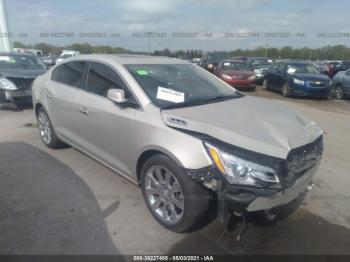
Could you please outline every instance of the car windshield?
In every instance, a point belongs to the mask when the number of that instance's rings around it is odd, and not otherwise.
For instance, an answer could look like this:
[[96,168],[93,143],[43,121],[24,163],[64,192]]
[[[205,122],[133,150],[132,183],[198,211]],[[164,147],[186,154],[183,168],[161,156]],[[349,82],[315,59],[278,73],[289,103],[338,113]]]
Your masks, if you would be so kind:
[[192,64],[149,64],[145,65],[124,65],[133,76],[155,105],[162,109],[191,106],[222,101],[225,100],[241,97],[242,95],[233,88],[223,82],[218,78],[197,66]]
[[320,74],[319,72],[313,65],[309,64],[292,64],[287,66],[287,72],[290,74],[300,73],[309,74]]
[[249,71],[249,67],[246,63],[238,62],[228,61],[224,61],[222,64],[222,69],[224,70],[241,71]]
[[0,70],[44,70],[47,68],[46,67],[40,59],[34,56],[14,55],[1,55],[0,58]]
[[260,58],[258,59],[253,59],[252,62],[253,65],[270,65],[272,64],[272,60],[271,60],[267,58]]

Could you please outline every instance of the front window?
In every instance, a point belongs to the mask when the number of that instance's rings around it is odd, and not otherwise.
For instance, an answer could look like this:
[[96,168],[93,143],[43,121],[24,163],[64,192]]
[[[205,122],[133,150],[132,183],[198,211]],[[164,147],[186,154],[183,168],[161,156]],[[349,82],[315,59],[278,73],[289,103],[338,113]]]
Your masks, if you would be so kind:
[[1,55],[0,58],[0,70],[46,70],[46,67],[40,59],[34,56],[13,55]]
[[125,66],[144,90],[154,104],[163,109],[169,108],[190,106],[215,102],[241,97],[242,95],[233,88],[220,80],[211,74],[195,65],[189,64],[150,64],[146,65],[127,65]]
[[287,66],[287,72],[290,74],[302,73],[305,74],[320,74],[318,70],[313,65],[309,64],[292,64]]
[[239,71],[249,71],[249,67],[246,63],[238,62],[227,61],[222,63],[222,70],[226,70]]

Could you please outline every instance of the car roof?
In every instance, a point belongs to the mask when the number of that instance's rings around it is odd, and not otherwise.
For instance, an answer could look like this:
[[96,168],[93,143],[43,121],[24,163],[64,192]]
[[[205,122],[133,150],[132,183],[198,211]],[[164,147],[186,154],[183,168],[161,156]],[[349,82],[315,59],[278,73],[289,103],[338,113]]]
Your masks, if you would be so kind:
[[224,59],[226,60],[222,60],[221,63],[230,62],[232,62],[245,64],[247,63],[241,60],[233,59]]
[[0,56],[35,56],[34,54],[26,52],[0,52]]
[[294,59],[296,60],[291,59],[287,59],[285,60],[281,60],[277,62],[288,64],[310,64],[310,62],[308,61],[300,60]]
[[270,58],[266,57],[249,57],[249,59],[265,59],[270,60]]
[[89,55],[78,55],[68,61],[71,61],[80,59],[89,60],[103,60],[101,61],[107,60],[115,62],[121,64],[176,64],[192,64],[187,61],[180,59],[166,57],[156,56],[142,55],[120,54],[93,54]]

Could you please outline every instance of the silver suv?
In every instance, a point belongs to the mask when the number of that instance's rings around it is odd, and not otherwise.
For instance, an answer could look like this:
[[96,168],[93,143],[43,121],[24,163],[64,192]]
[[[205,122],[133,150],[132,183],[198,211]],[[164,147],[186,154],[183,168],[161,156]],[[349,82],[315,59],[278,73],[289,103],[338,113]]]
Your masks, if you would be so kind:
[[320,161],[322,153],[322,132],[317,125],[289,109],[265,100],[244,95],[200,67],[181,60],[159,57],[120,55],[83,55],[65,61],[36,79],[33,85],[33,101],[41,138],[44,144],[51,148],[58,148],[68,144],[87,154],[132,182],[141,186],[146,204],[156,220],[168,229],[178,232],[194,230],[208,214],[210,203],[218,203],[215,215],[225,222],[231,213],[243,215],[257,211],[272,213],[280,207],[288,206],[305,195]]

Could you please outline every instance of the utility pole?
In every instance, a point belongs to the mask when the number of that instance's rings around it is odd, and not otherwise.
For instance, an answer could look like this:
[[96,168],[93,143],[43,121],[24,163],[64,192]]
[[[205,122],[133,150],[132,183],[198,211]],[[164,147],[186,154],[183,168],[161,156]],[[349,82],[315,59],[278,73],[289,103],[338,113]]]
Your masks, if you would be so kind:
[[265,47],[265,57],[267,57],[268,53],[268,44],[266,44]]
[[0,51],[3,52],[10,52],[12,51],[12,47],[8,30],[7,26],[6,13],[4,0],[0,0]]

